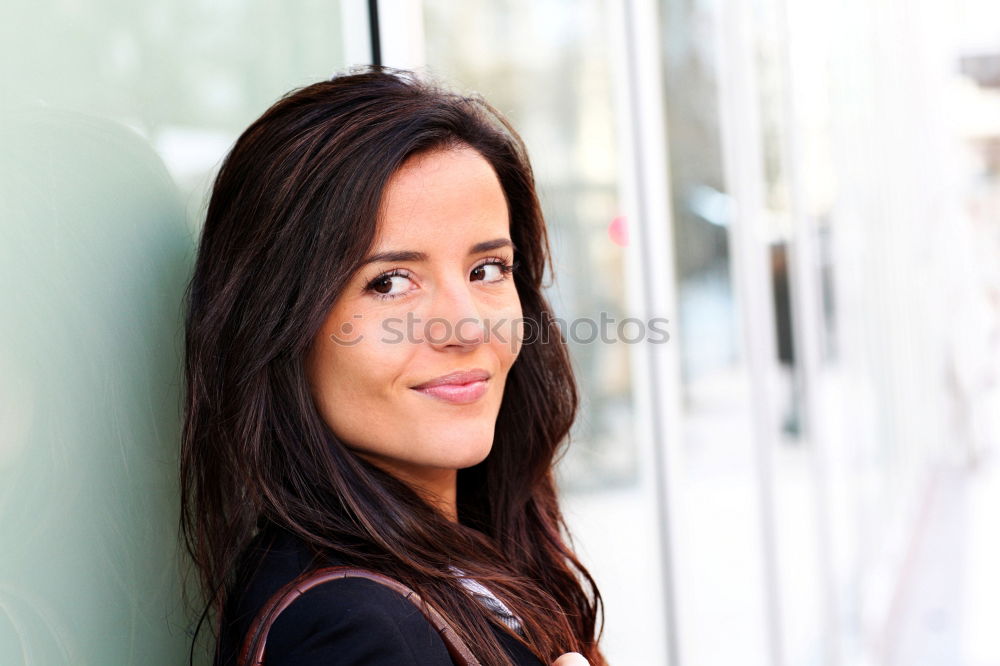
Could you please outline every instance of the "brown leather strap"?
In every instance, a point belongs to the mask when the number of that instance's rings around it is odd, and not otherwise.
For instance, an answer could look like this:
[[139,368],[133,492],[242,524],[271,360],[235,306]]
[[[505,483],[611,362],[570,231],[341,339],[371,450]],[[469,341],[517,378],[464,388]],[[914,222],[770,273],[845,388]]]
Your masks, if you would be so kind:
[[266,602],[252,622],[243,644],[238,662],[239,666],[259,666],[263,664],[267,634],[280,613],[307,591],[321,584],[346,578],[364,578],[381,584],[397,592],[416,606],[439,633],[454,663],[460,666],[480,666],[478,661],[444,617],[435,609],[422,600],[417,593],[398,581],[378,573],[362,569],[344,566],[323,568],[304,574],[281,588]]

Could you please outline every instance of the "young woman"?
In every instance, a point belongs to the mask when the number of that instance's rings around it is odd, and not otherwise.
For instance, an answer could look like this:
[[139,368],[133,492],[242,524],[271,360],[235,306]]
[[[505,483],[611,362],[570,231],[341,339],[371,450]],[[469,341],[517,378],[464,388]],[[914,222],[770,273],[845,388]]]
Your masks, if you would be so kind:
[[[303,573],[331,564],[363,567],[405,584],[443,615],[481,664],[584,664],[603,665],[596,628],[602,600],[594,582],[568,545],[553,483],[552,464],[574,420],[578,399],[566,346],[541,290],[549,246],[525,146],[508,122],[482,98],[457,95],[405,71],[370,67],[290,92],[243,132],[224,162],[214,185],[186,303],[186,405],[181,458],[182,528],[218,629],[215,665],[234,665],[253,618],[277,590]],[[399,594],[368,580],[350,579],[317,585],[280,613],[267,638],[265,664],[451,664],[436,630]]]

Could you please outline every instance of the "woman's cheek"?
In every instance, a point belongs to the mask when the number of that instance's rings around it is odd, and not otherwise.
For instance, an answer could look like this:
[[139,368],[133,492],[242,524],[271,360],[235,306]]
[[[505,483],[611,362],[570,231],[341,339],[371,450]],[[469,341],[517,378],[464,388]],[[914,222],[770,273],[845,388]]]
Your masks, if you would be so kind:
[[518,303],[509,307],[494,320],[498,324],[493,326],[491,333],[494,337],[496,343],[503,346],[503,355],[508,356],[511,364],[519,353],[523,343],[525,327],[522,312]]

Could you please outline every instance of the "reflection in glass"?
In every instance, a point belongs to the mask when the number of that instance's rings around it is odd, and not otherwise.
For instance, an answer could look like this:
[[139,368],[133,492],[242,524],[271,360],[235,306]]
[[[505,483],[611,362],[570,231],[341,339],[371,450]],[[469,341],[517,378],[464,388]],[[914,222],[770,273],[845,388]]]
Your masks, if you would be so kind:
[[241,130],[288,89],[330,77],[344,62],[338,1],[314,0],[223,2],[160,0],[126,3],[103,0],[85,3],[15,0],[0,7],[0,23],[6,26],[0,72],[6,105],[41,104],[114,119],[129,126],[148,140],[166,162],[185,199],[192,233],[197,230],[209,175]]

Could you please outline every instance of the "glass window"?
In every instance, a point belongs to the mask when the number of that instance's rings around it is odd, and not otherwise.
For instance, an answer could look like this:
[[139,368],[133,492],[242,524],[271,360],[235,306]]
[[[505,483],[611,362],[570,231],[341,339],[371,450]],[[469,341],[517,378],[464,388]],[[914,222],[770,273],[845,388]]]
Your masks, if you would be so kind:
[[678,516],[673,537],[680,660],[683,664],[740,663],[769,664],[768,625],[758,482],[749,371],[742,344],[741,308],[734,285],[733,250],[730,246],[731,197],[727,190],[719,100],[718,55],[724,20],[723,5],[707,0],[662,0],[658,2],[664,83],[678,306],[682,409],[681,441],[667,444],[680,447],[676,487],[671,489]]

